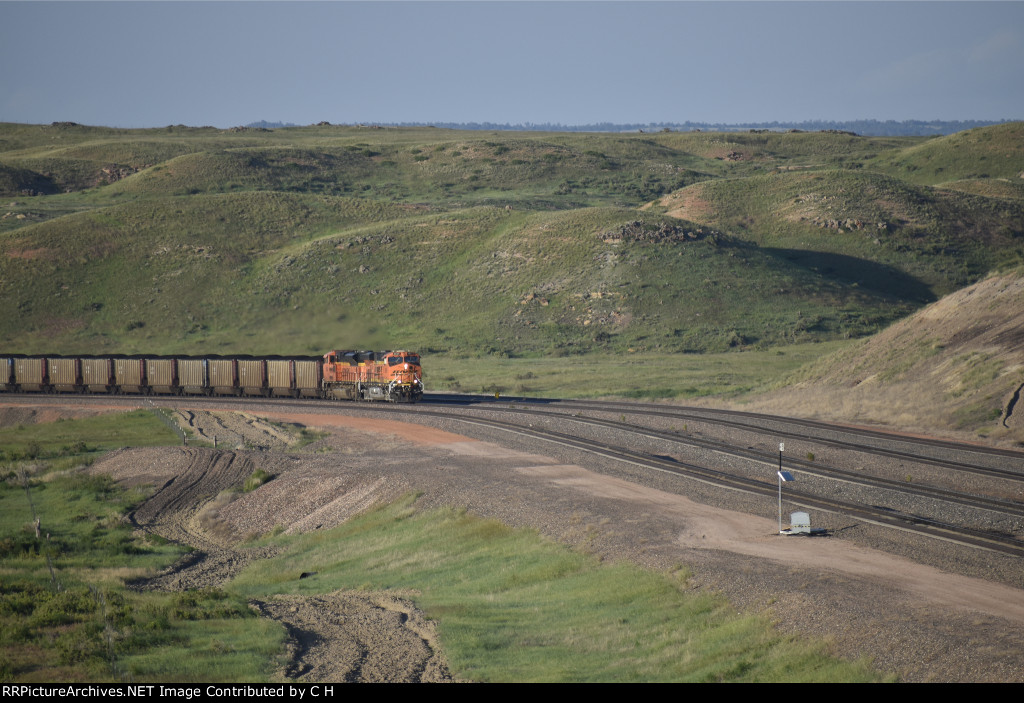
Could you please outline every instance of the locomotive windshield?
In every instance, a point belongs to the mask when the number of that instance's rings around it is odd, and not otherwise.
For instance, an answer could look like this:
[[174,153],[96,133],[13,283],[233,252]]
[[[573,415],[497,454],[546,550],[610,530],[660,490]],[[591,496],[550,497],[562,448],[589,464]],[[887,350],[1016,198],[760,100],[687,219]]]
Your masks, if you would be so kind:
[[419,364],[420,362],[418,355],[409,355],[405,357],[393,356],[387,356],[387,362],[389,366],[394,366],[402,363]]

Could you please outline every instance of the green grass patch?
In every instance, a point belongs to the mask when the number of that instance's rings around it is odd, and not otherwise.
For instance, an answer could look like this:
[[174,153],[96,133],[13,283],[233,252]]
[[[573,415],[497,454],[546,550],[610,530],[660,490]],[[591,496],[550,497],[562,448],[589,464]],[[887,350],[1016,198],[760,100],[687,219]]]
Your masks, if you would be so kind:
[[326,437],[330,436],[331,433],[326,431],[311,429],[302,426],[299,430],[299,436],[295,443],[289,446],[289,451],[295,451],[300,450]]
[[275,668],[285,632],[277,625],[256,617],[244,600],[220,591],[175,594],[130,591],[124,582],[156,573],[183,555],[185,548],[133,529],[125,518],[144,495],[118,487],[108,476],[88,474],[82,468],[99,448],[133,445],[177,444],[179,438],[149,412],[143,411],[0,430],[3,459],[0,468],[0,674],[5,682],[190,681],[265,681]]
[[243,485],[243,492],[250,492],[258,488],[273,478],[273,475],[262,469],[256,469],[246,480]]
[[55,458],[73,455],[94,455],[95,453],[126,446],[159,446],[179,443],[178,436],[148,410],[138,410],[124,413],[107,413],[88,418],[0,428],[0,450],[9,458]]
[[754,350],[708,354],[663,354],[639,353],[618,355],[598,354],[565,357],[511,358],[497,356],[475,357],[459,357],[451,355],[430,355],[424,359],[424,381],[429,392],[446,391],[514,396],[575,398],[616,397],[647,399],[681,399],[706,396],[732,397],[767,386],[811,361],[846,347],[850,342],[838,342],[796,345],[761,351]]
[[[326,593],[339,589],[397,589],[411,596],[429,617],[436,619],[449,664],[459,676],[479,681],[720,681],[873,680],[878,677],[866,666],[829,658],[824,647],[777,635],[766,617],[738,615],[723,598],[687,591],[685,569],[674,575],[654,573],[625,564],[609,564],[543,539],[530,530],[514,530],[451,508],[424,513],[414,511],[411,496],[324,532],[272,539],[288,549],[284,556],[241,573],[228,589],[246,597],[269,597],[276,593],[301,594]],[[316,571],[316,576],[299,580],[300,572]]]

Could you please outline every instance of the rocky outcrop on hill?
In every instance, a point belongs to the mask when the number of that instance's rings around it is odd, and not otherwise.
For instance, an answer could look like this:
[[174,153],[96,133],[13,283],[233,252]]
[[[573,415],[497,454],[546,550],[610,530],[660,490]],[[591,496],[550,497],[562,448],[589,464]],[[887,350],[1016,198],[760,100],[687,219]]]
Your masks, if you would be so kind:
[[842,219],[836,219],[815,217],[809,221],[820,228],[831,229],[837,230],[841,232],[846,231],[870,229],[885,231],[889,229],[890,225],[884,221],[874,222],[866,222],[859,219],[850,218]]
[[112,164],[100,169],[96,185],[113,183],[134,174],[151,166],[151,164],[147,164],[137,167],[126,165],[120,165]]
[[601,240],[608,243],[615,243],[623,241],[634,241],[650,243],[682,243],[688,241],[696,241],[709,237],[716,238],[721,234],[712,229],[704,227],[688,228],[681,225],[665,223],[647,223],[643,220],[637,220],[607,231],[599,233]]

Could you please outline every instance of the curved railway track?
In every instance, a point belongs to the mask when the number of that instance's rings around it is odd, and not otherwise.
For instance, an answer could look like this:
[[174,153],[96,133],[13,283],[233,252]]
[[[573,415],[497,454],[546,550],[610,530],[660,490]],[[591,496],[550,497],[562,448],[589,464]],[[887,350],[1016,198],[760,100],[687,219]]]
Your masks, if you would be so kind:
[[[953,522],[878,505],[841,500],[829,495],[786,487],[786,501],[803,507],[834,512],[872,523],[1024,557],[1024,541],[1015,535],[961,525]],[[464,421],[519,433],[650,469],[666,472],[722,487],[772,498],[776,497],[776,483],[648,452],[643,452],[590,437],[582,439],[578,436],[500,420],[477,418],[460,418]],[[1012,518],[1024,518],[1024,502],[968,493],[934,486],[914,485],[789,457],[785,467],[833,481],[840,481],[874,489],[941,501],[957,508],[984,510]],[[536,404],[524,399],[507,399],[501,404],[481,403],[483,409],[537,418],[557,416],[562,420],[633,434],[672,444],[699,447],[721,454],[748,460],[773,468],[765,474],[774,479],[776,456],[767,453],[731,446],[719,441],[696,438],[625,423],[623,419],[613,421],[537,408]],[[615,410],[629,409],[634,415],[678,418],[699,418],[687,412],[673,413],[640,404],[595,402],[587,403],[558,401],[557,406],[562,409]],[[927,457],[919,462],[959,471],[967,471],[1024,484],[1024,473],[990,468],[963,462],[943,463]],[[908,453],[870,448],[867,453],[906,456],[914,456]],[[1024,455],[1011,452],[982,452],[1024,461]],[[802,440],[808,439],[789,430],[784,436]],[[431,402],[445,404],[451,401],[431,398]],[[456,405],[467,406],[465,399],[457,399]],[[963,450],[965,446],[942,441]],[[511,405],[498,411],[496,405]],[[547,409],[554,404],[541,402]]]
[[[774,498],[776,494],[776,486],[771,483],[737,476],[711,468],[636,451],[613,444],[580,439],[572,435],[499,421],[482,419],[464,419],[463,421],[515,432],[642,467],[666,472],[722,487]],[[1015,555],[1024,557],[1024,540],[927,518],[820,496],[796,489],[787,488],[786,501],[804,507],[835,512],[865,521]],[[946,500],[964,505],[1002,512],[1001,508],[988,501],[977,502],[970,496],[945,495]],[[1024,515],[1024,506],[1010,506],[1010,515]],[[932,495],[926,492],[909,491],[917,495]],[[868,479],[865,485],[882,485]]]
[[[816,421],[728,410],[697,408],[674,408],[670,406],[612,401],[546,401],[524,398],[508,398],[499,403],[530,407],[539,406],[569,410],[639,414],[650,417],[662,417],[682,421],[706,423],[769,434],[781,440],[809,440],[821,445],[907,460],[982,475],[1024,482],[1024,452],[933,438],[927,438],[854,426],[832,424]],[[498,401],[486,397],[430,396],[428,402],[485,407]],[[1004,469],[992,464],[1014,462],[1017,469]]]
[[[190,408],[231,410],[261,406],[306,412],[362,411],[436,419],[512,433],[639,467],[767,498],[776,497],[775,466],[778,457],[763,448],[744,446],[687,432],[655,427],[658,423],[685,421],[738,430],[761,437],[760,444],[771,446],[780,439],[909,462],[946,474],[949,482],[965,472],[1001,486],[1011,497],[957,490],[943,485],[913,484],[880,475],[786,456],[786,468],[813,478],[806,487],[786,487],[786,504],[836,513],[861,521],[1017,556],[1024,556],[1024,484],[1024,453],[834,425],[811,421],[735,412],[620,402],[590,401],[553,401],[519,398],[497,400],[475,396],[429,395],[421,406],[399,406],[387,404],[334,404],[286,399],[189,397],[187,402]],[[57,403],[102,401],[138,405],[138,397],[25,395],[4,397]],[[896,506],[908,498],[938,504],[951,518]],[[979,511],[999,517],[1010,529],[983,528],[970,522]],[[868,493],[870,500],[844,500],[837,485],[848,484]],[[180,406],[184,398],[151,396],[146,404]],[[745,463],[739,470],[722,465]],[[599,415],[618,414],[618,420]],[[728,461],[708,460],[712,455]],[[558,423],[559,429],[544,426]]]
[[[977,496],[967,493],[937,487],[908,485],[904,482],[864,474],[788,456],[786,460],[787,468],[798,467],[802,472],[819,477],[883,489],[895,490],[923,497],[945,500],[967,506],[991,510],[1024,517],[1024,503],[985,496]],[[567,418],[575,422],[600,426],[618,430],[625,429],[631,432],[675,444],[703,448],[722,454],[744,458],[766,465],[775,465],[775,456],[748,448],[735,447],[720,441],[695,437],[681,436],[677,433],[656,430],[621,422],[575,416]],[[1024,483],[1024,475],[1001,471],[986,471],[979,473]],[[536,415],[553,415],[549,412],[511,409],[506,412]],[[960,470],[960,465],[954,464],[955,469]]]

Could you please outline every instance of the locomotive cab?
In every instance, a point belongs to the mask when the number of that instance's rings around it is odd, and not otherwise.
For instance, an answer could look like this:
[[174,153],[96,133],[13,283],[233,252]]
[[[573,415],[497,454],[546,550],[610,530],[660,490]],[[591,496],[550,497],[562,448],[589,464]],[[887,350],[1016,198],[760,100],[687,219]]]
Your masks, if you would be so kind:
[[396,351],[385,355],[384,360],[388,367],[392,386],[392,393],[398,396],[394,399],[412,402],[420,399],[423,393],[422,372],[419,354],[405,351]]

